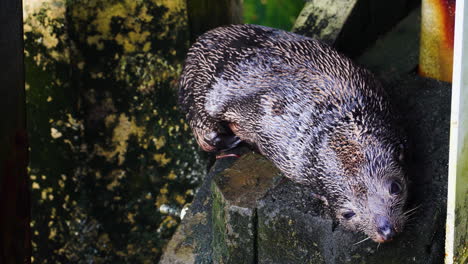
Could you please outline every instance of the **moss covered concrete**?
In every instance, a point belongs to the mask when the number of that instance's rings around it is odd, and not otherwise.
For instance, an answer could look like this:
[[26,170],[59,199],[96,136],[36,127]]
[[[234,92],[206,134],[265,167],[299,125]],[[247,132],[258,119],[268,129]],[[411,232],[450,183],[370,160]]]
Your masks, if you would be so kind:
[[199,151],[189,129],[177,107],[177,80],[189,43],[186,1],[180,0],[124,1],[107,0],[103,1],[91,0],[74,1],[60,0],[43,0],[39,1],[25,1],[25,16],[24,25],[27,103],[31,144],[31,161],[29,169],[32,191],[33,218],[31,223],[33,256],[34,263],[134,263],[157,262],[164,246],[180,222],[180,210],[191,199],[206,170],[206,163]]
[[[212,218],[213,199],[211,190],[213,178],[218,175],[231,166],[238,160],[235,158],[225,158],[217,161],[212,167],[199,189],[196,196],[190,206],[186,207],[186,213],[182,221],[170,242],[168,243],[160,262],[162,264],[183,263],[184,259],[189,261],[193,260],[197,263],[205,264],[206,263],[213,263],[212,258],[213,249],[212,246],[213,241],[212,226]],[[250,151],[246,148],[236,149],[235,153],[241,154]],[[181,251],[177,249],[185,248]]]
[[254,263],[258,262],[256,253],[257,235],[257,214],[256,209],[258,200],[262,198],[275,184],[276,178],[280,176],[278,169],[269,162],[263,157],[254,153],[248,153],[243,156],[231,167],[216,175],[212,183],[212,197],[213,201],[212,210],[213,224],[212,222],[213,234],[213,244],[212,242],[213,253],[212,258],[215,263]]

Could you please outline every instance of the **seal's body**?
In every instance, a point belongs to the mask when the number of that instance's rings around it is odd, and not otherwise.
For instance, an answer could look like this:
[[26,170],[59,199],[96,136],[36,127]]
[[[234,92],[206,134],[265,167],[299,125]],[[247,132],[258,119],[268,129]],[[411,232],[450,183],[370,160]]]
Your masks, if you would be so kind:
[[376,242],[386,242],[401,230],[406,218],[403,209],[407,194],[407,185],[402,166],[402,150],[403,138],[396,127],[394,115],[381,85],[373,75],[327,45],[315,40],[288,32],[255,25],[233,25],[212,30],[201,36],[189,51],[180,81],[179,102],[199,144],[205,151],[216,151],[233,147],[242,140],[252,144],[281,170],[285,176],[297,182],[309,185],[315,196],[320,197],[327,203],[338,221],[350,229],[363,231]]

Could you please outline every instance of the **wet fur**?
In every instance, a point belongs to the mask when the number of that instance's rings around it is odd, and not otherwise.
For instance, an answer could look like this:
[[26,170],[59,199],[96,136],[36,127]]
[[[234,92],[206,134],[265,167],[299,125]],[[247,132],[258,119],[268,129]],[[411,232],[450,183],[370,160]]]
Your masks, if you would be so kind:
[[[316,40],[280,30],[251,25],[233,25],[212,30],[201,36],[188,52],[186,63],[181,76],[179,94],[180,104],[199,144],[205,151],[214,151],[237,144],[237,137],[253,145],[279,168],[285,176],[297,182],[309,185],[314,193],[325,198],[336,218],[350,229],[362,231],[375,240],[375,214],[386,215],[400,232],[404,222],[403,207],[406,200],[407,187],[401,161],[403,138],[397,127],[394,114],[382,87],[373,75],[327,45]],[[396,197],[388,193],[389,183],[394,178],[402,184],[403,193]],[[344,208],[354,210],[357,216],[350,220],[344,220],[341,216]]]

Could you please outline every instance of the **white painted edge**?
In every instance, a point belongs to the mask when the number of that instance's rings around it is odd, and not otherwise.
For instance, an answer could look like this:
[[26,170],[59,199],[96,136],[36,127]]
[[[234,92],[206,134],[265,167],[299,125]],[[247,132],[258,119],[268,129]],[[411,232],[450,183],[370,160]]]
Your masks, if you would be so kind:
[[451,111],[450,132],[449,155],[449,164],[447,198],[446,240],[445,243],[445,264],[453,264],[454,251],[455,227],[456,190],[457,168],[457,164],[459,145],[459,128],[461,100],[461,92],[463,88],[463,70],[462,66],[468,65],[468,55],[463,48],[463,43],[466,36],[463,34],[468,34],[468,30],[463,30],[464,21],[468,14],[467,10],[465,9],[464,0],[458,0],[456,3],[455,24],[453,62],[452,91]]

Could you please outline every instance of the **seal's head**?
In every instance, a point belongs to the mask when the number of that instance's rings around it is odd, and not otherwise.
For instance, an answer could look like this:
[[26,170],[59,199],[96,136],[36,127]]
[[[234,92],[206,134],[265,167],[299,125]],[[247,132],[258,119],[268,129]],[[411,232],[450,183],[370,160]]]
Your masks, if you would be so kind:
[[338,128],[324,143],[321,154],[323,163],[324,173],[331,174],[325,185],[327,200],[334,215],[341,225],[349,229],[363,232],[374,241],[379,243],[391,241],[397,233],[401,232],[407,218],[404,209],[407,198],[407,182],[403,168],[403,143],[399,137],[383,128],[384,134],[377,131],[370,133],[361,131],[349,123],[346,127]]

